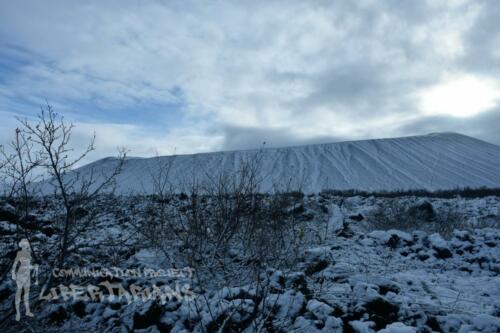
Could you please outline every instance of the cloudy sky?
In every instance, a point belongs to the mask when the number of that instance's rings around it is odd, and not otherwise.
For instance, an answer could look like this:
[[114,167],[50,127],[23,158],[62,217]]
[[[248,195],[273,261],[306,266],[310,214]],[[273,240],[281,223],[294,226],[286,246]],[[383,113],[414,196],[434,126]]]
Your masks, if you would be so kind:
[[270,147],[355,139],[401,136],[446,131],[462,132],[500,145],[500,7],[498,0],[360,1],[138,1],[44,1],[0,0],[0,141],[5,142],[13,132],[16,116],[29,117],[35,115],[46,99],[76,125],[75,144],[80,146],[95,129],[98,149],[93,158],[114,154],[116,146],[127,146],[135,156],[208,151],[259,147],[265,140]]

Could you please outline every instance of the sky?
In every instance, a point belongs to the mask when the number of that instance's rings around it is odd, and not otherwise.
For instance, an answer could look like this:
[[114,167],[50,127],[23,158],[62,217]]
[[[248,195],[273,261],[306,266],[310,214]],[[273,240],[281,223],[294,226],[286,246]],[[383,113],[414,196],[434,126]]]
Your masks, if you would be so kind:
[[116,147],[126,147],[133,156],[144,156],[256,148],[266,145],[273,147],[456,131],[500,145],[500,6],[497,0],[447,0],[411,1],[388,0],[332,1],[229,1],[138,1],[48,1],[0,0],[0,143],[6,143],[13,136],[17,117],[34,117],[46,101],[75,125],[73,143],[77,149],[84,146],[95,130],[97,137],[94,159],[116,154]]

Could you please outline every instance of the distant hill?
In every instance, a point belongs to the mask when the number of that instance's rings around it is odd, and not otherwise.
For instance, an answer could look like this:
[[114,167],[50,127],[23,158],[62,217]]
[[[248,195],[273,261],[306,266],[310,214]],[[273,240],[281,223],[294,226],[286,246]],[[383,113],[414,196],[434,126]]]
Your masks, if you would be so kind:
[[[454,133],[436,133],[428,135],[397,138],[354,141],[283,148],[269,148],[257,150],[234,151],[160,157],[156,158],[128,158],[122,172],[117,179],[117,193],[128,194],[151,191],[153,186],[150,174],[158,174],[160,168],[170,167],[170,179],[179,192],[194,179],[205,181],[223,171],[233,171],[238,169],[243,160],[260,160],[259,168],[263,181],[261,190],[268,191],[273,184],[291,182],[296,185],[301,185],[303,191],[309,193],[329,189],[343,190],[352,189],[370,191],[389,191],[414,189],[441,190],[468,187],[500,187],[500,147],[474,138]],[[113,169],[116,159],[106,158],[79,168],[77,172],[84,176],[93,170],[97,173],[106,173]]]

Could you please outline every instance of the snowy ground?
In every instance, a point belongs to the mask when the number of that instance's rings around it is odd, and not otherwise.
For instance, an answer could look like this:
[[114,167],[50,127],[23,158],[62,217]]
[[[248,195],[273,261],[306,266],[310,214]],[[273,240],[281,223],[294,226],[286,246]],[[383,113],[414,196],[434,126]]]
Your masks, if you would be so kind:
[[[225,287],[214,281],[211,286],[199,284],[189,271],[167,276],[115,277],[109,282],[121,284],[128,293],[133,286],[169,288],[177,293],[170,299],[143,300],[144,294],[129,298],[75,299],[70,295],[65,301],[60,287],[56,288],[57,299],[39,300],[40,286],[32,286],[31,303],[35,318],[23,317],[18,323],[14,318],[13,298],[16,287],[9,270],[17,250],[14,237],[15,226],[7,220],[0,222],[0,244],[3,255],[0,291],[0,332],[174,332],[384,332],[500,332],[500,198],[490,197],[475,199],[398,198],[394,199],[353,197],[343,198],[326,195],[314,195],[304,197],[298,221],[304,228],[304,243],[295,262],[285,269],[266,268],[260,274],[257,281],[249,282],[243,279]],[[100,217],[98,223],[78,239],[79,249],[68,261],[68,267],[79,267],[167,270],[172,267],[161,251],[147,247],[124,218],[116,218],[114,206],[125,208],[141,202],[141,198],[122,197],[101,202],[110,212]],[[369,223],[371,213],[390,199],[411,206],[422,207],[422,203],[429,202],[435,210],[451,209],[465,218],[464,231],[456,231],[444,238],[438,234],[415,230],[373,230]],[[49,258],[54,239],[51,235],[51,209],[41,207],[34,215],[41,228],[36,232],[34,246]],[[57,280],[60,285],[96,286],[108,279],[100,277],[76,277]],[[181,250],[172,242],[172,255]],[[235,252],[234,261],[238,262],[239,254]],[[180,262],[178,267],[187,266]]]

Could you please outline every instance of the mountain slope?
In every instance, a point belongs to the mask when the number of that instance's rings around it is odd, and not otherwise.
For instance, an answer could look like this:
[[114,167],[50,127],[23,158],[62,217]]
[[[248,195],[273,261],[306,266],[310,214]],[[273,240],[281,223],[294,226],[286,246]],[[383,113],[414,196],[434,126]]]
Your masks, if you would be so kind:
[[[190,155],[168,156],[156,158],[129,158],[126,162],[123,171],[117,179],[117,191],[122,194],[152,191],[151,174],[158,174],[160,168],[170,167],[170,178],[179,192],[183,190],[182,184],[189,184],[194,179],[203,181],[219,174],[221,170],[229,171],[238,169],[242,160],[257,160],[261,158],[260,170],[263,180],[263,190],[268,190],[276,183],[283,184],[291,179],[293,184],[300,185],[305,193],[316,192],[326,189],[355,189],[373,191],[411,189],[425,189],[429,190],[450,189],[461,187],[500,187],[500,147],[471,137],[453,133],[437,133],[422,136],[345,142],[285,148],[223,152]],[[93,169],[99,172],[111,170],[116,161],[110,157],[82,167],[77,171],[84,174]]]

